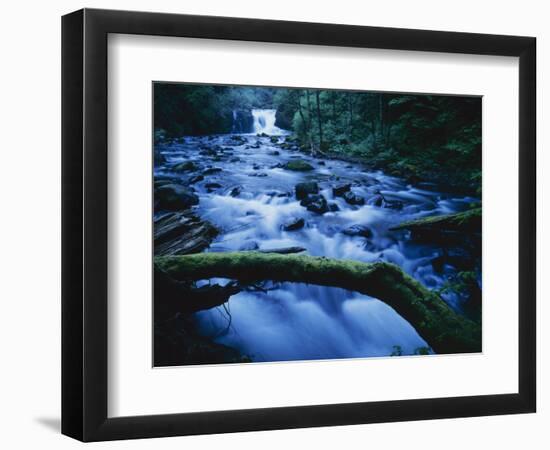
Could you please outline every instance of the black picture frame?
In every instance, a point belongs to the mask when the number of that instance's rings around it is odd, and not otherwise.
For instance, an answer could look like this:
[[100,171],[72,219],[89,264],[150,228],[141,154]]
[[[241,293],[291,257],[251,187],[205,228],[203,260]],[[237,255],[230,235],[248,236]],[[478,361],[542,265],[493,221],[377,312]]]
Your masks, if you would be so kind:
[[[279,21],[87,9],[83,9],[62,17],[62,433],[83,441],[91,441],[341,425],[536,412],[536,190],[536,38],[525,37]],[[107,375],[107,233],[107,38],[109,33],[184,37],[299,44],[507,56],[519,57],[519,319],[519,393],[492,395],[288,407],[108,418],[107,413],[108,386]]]

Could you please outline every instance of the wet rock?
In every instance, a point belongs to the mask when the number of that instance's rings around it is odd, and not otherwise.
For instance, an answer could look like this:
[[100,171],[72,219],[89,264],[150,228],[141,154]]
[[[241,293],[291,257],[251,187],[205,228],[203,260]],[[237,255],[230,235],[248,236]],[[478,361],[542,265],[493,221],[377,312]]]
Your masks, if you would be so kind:
[[175,255],[182,255],[201,252],[209,246],[213,239],[218,233],[215,227],[194,215],[189,211],[169,213],[156,220],[154,224],[154,239],[155,255],[162,255],[166,256]]
[[218,183],[213,182],[211,183],[207,183],[205,184],[205,188],[209,190],[209,191],[221,188],[222,186],[222,185]]
[[305,223],[304,219],[302,218],[292,218],[281,225],[281,228],[285,231],[295,231],[300,229],[304,227]]
[[392,200],[384,199],[383,203],[382,204],[383,207],[396,210],[400,210],[404,208],[404,203],[400,201],[396,200]]
[[279,142],[279,138],[276,136],[271,136],[270,138],[270,142],[273,143],[277,143]]
[[217,154],[216,150],[210,147],[201,147],[199,154],[203,156],[216,156]]
[[365,201],[363,197],[357,195],[350,191],[344,194],[343,197],[346,202],[347,203],[351,205],[364,205]]
[[154,188],[157,188],[161,186],[173,183],[173,180],[171,179],[155,179],[154,184]]
[[360,225],[356,224],[358,225],[353,225],[343,230],[342,229],[342,233],[348,236],[358,236],[368,238],[372,238],[373,234],[371,229],[369,227],[362,225]]
[[200,168],[192,161],[185,161],[174,166],[172,170],[177,171],[181,172],[184,171],[189,171],[189,172],[198,170]]
[[351,189],[351,184],[347,183],[345,184],[341,184],[333,187],[332,192],[334,197],[343,197],[345,193],[349,192]]
[[280,154],[280,152],[276,150],[272,151],[269,151],[268,154],[272,156],[279,156]]
[[191,177],[188,181],[188,183],[193,184],[198,182],[204,180],[204,176],[202,175],[198,175]]
[[238,157],[233,157],[228,161],[232,163],[240,162],[242,160]]
[[189,188],[176,184],[168,184],[158,187],[155,191],[155,200],[157,203],[159,209],[174,210],[182,210],[190,208],[190,207],[199,203],[199,198]]
[[318,165],[325,166],[326,165],[325,161],[318,161]]
[[319,194],[319,185],[315,182],[304,182],[302,183],[298,183],[295,187],[296,197],[299,201],[305,199],[308,195],[313,194]]
[[261,133],[259,133],[255,136],[260,137],[269,137],[269,135],[263,132]]
[[253,251],[259,249],[259,244],[255,241],[248,241],[241,245],[239,249],[241,251]]
[[310,195],[303,199],[300,204],[310,211],[319,214],[325,214],[328,210],[328,205],[326,199],[322,195],[318,194]]
[[261,166],[257,164],[253,164],[252,168],[254,169],[252,170],[260,170],[261,168]]
[[212,168],[208,168],[203,171],[203,175],[210,175],[216,173],[218,173],[222,171],[222,169],[217,167],[210,167]]
[[242,190],[242,187],[238,186],[232,188],[229,194],[229,195],[233,197],[237,197],[241,194]]
[[242,145],[242,144],[246,143],[246,139],[243,137],[239,135],[232,135],[230,139],[238,145]]
[[369,199],[367,203],[370,205],[378,207],[382,207],[384,202],[382,195],[378,194],[377,194],[369,198]]
[[253,177],[267,177],[267,174],[263,172],[257,173],[259,172],[255,172],[255,173],[248,174],[248,176]]
[[331,212],[335,212],[340,210],[339,206],[335,203],[329,203],[329,209]]
[[314,170],[313,166],[312,166],[308,163],[302,160],[293,160],[295,161],[290,161],[286,163],[283,167],[284,169],[294,171],[309,171]]

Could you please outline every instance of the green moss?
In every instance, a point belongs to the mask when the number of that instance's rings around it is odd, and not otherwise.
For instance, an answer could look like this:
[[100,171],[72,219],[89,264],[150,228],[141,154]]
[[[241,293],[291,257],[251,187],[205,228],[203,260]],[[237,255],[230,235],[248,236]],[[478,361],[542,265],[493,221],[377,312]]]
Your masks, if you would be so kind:
[[460,231],[476,230],[481,228],[482,208],[480,207],[463,212],[453,214],[436,216],[431,216],[415,220],[402,223],[394,227],[390,228],[392,230],[422,228],[433,228],[438,227],[445,229]]
[[309,171],[314,170],[313,166],[312,166],[308,163],[302,160],[293,160],[295,161],[290,161],[283,166],[283,168],[287,170],[298,171]]

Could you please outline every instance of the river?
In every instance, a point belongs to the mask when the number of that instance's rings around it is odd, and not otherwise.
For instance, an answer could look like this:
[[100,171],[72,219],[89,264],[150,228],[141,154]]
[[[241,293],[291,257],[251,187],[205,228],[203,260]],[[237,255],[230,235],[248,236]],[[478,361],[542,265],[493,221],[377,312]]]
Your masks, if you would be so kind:
[[[382,260],[396,264],[430,289],[439,289],[458,269],[446,263],[435,272],[432,261],[441,255],[441,249],[434,245],[414,243],[405,231],[389,231],[391,227],[405,221],[427,216],[463,211],[480,199],[442,192],[430,184],[413,186],[402,180],[377,171],[366,170],[361,164],[305,155],[291,145],[281,145],[288,133],[275,127],[275,110],[253,110],[253,133],[192,137],[162,147],[165,163],[155,168],[155,176],[181,176],[169,169],[176,164],[190,160],[211,169],[205,179],[192,185],[201,202],[194,208],[200,217],[211,222],[221,231],[207,251],[214,252],[301,247],[310,255],[370,262]],[[264,283],[256,289],[249,289],[232,296],[225,306],[195,313],[201,334],[238,350],[255,361],[281,361],[383,356],[431,351],[412,326],[387,305],[373,298],[340,289],[293,283]],[[295,196],[295,185],[310,181],[318,183],[320,194],[327,199],[330,210],[322,214],[307,210]],[[351,192],[364,201],[351,204],[342,197],[333,195],[333,187],[351,184]],[[313,166],[313,170],[300,172],[285,169],[284,164],[300,159]],[[455,310],[461,311],[463,298],[456,293],[445,293],[442,298]],[[230,280],[215,279],[200,282],[226,283]],[[258,137],[262,132],[269,136]]]

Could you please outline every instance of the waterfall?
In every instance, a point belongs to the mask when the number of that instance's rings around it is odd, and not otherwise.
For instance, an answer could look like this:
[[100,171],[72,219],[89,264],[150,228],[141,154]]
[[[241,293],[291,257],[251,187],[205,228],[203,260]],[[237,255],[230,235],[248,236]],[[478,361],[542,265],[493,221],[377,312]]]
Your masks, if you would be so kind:
[[233,119],[232,128],[231,132],[234,133],[237,131],[237,126],[238,114],[236,110],[233,110],[232,113]]
[[254,121],[253,124],[253,133],[264,133],[270,135],[277,135],[284,134],[284,130],[283,130],[275,125],[276,119],[276,109],[253,109],[252,113]]

